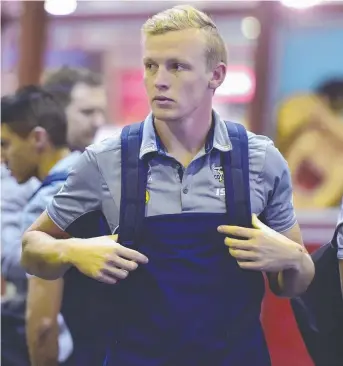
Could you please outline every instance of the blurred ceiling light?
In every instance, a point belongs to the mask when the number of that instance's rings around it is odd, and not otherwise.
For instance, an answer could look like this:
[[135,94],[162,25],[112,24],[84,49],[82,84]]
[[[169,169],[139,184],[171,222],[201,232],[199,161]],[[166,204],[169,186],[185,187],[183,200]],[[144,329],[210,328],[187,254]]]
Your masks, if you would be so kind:
[[67,15],[71,14],[76,10],[77,6],[77,1],[75,0],[45,0],[45,4],[44,5],[45,11],[52,15]]
[[261,27],[260,23],[258,19],[254,17],[245,17],[242,21],[241,26],[241,30],[243,35],[248,39],[249,39],[253,40],[258,38],[260,34],[261,28]]
[[324,0],[281,0],[281,3],[285,6],[294,8],[299,9],[304,9],[312,7],[324,2]]

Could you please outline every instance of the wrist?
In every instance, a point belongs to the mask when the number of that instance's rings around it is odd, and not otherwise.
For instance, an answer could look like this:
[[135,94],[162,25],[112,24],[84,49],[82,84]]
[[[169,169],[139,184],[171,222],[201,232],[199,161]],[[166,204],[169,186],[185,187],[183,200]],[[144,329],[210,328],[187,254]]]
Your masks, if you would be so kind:
[[297,244],[297,246],[292,249],[292,254],[290,259],[289,268],[295,271],[300,272],[302,267],[303,267],[303,263],[307,256],[309,255],[305,247],[301,245]]
[[64,239],[58,240],[57,246],[60,250],[59,254],[60,262],[63,264],[69,265],[73,265],[73,258],[75,257],[75,253],[77,250],[77,241],[74,237],[69,239]]

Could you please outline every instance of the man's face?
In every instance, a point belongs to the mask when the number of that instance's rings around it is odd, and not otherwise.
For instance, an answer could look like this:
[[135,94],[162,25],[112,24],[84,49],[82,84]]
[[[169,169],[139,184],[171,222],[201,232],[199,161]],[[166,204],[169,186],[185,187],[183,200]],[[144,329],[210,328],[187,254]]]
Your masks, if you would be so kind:
[[32,134],[25,138],[20,137],[19,135],[12,131],[10,127],[7,124],[1,123],[1,148],[2,160],[7,166],[16,180],[20,184],[24,183],[37,174],[38,160],[38,154],[34,138]]
[[92,144],[96,133],[99,128],[105,124],[106,120],[106,94],[104,88],[101,86],[91,86],[82,83],[75,85],[71,93],[71,101],[66,109],[66,113],[68,122],[68,143],[73,149],[84,150],[88,145]]
[[194,29],[174,31],[159,35],[148,35],[143,38],[143,57],[145,69],[144,79],[147,93],[153,114],[157,119],[168,121],[184,119],[198,112],[206,105],[211,102],[213,91],[209,88],[209,84],[212,74],[207,68],[205,54],[205,49],[206,45],[203,33]]

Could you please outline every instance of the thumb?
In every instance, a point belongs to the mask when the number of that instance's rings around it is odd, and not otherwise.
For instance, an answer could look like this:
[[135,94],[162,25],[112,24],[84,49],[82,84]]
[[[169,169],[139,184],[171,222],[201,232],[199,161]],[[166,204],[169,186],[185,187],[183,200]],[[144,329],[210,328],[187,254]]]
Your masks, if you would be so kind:
[[258,218],[256,214],[253,214],[252,217],[252,224],[255,229],[259,229],[261,230],[265,228],[265,226]]
[[265,233],[275,235],[275,234],[282,235],[280,234],[279,234],[259,220],[256,214],[253,214],[252,217],[252,224],[255,229],[257,229],[261,230]]
[[108,238],[116,242],[117,242],[118,238],[118,234],[114,234],[116,235],[109,235]]

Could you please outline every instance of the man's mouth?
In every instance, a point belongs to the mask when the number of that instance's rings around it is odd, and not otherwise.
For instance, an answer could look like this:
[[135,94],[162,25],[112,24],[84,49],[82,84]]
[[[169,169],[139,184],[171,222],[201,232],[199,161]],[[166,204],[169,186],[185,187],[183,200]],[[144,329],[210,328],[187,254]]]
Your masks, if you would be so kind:
[[163,96],[159,96],[157,97],[156,97],[152,100],[157,101],[174,101],[171,99]]

